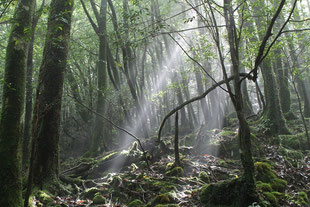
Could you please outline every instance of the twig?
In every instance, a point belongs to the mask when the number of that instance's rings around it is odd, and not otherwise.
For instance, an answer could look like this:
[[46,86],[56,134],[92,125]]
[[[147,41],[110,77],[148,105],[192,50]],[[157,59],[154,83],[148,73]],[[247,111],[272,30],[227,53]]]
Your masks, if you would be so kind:
[[[207,71],[200,63],[188,54],[188,53],[180,44],[172,35],[168,34],[173,40],[181,49],[186,55],[189,58],[199,66],[206,74],[215,84],[219,84],[218,83]],[[219,86],[219,87],[226,92],[228,92],[227,90],[220,86],[221,84]]]
[[6,11],[10,5],[14,0],[11,0],[6,6],[3,11],[2,11],[0,15],[0,20],[1,18]]

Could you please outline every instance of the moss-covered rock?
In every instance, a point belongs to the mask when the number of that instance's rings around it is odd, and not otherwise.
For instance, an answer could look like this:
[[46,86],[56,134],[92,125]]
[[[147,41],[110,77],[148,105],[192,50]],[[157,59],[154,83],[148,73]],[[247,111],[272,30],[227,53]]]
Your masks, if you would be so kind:
[[144,205],[142,201],[138,199],[136,199],[132,201],[128,204],[128,207],[142,207]]
[[101,195],[101,193],[97,192],[99,193],[96,193],[93,199],[93,204],[105,204],[106,202],[106,198]]
[[287,184],[287,181],[284,180],[277,177],[275,173],[271,168],[271,167],[268,163],[260,162],[256,162],[254,166],[255,166],[255,177],[257,181],[261,181],[263,183],[269,183],[273,191],[284,192],[285,189]]
[[228,180],[216,183],[217,184],[211,184],[205,185],[202,189],[200,195],[200,201],[208,207],[222,205],[233,205],[238,206],[239,204],[239,195],[238,190],[239,186],[239,182],[236,178],[232,180]]
[[172,169],[167,171],[166,174],[168,176],[174,176],[179,177],[183,176],[184,172],[183,168],[178,166],[173,168]]
[[151,206],[157,206],[159,204],[169,204],[174,203],[175,199],[173,195],[170,193],[163,193],[165,194],[160,194],[155,197],[151,202]]
[[204,171],[202,171],[201,173],[200,171],[198,178],[199,176],[199,179],[206,183],[209,183],[210,181],[210,179],[208,173]]
[[265,183],[270,183],[272,180],[276,178],[276,175],[271,168],[270,164],[263,162],[257,162],[254,164],[255,168],[255,177],[257,181],[261,181]]
[[269,192],[264,192],[264,198],[269,202],[271,207],[277,207],[278,205],[278,201],[276,197],[273,193]]

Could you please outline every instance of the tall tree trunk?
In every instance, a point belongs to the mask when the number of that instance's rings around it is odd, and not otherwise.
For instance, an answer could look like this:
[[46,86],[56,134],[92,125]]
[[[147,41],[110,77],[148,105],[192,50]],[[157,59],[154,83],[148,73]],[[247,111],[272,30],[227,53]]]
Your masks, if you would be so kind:
[[[264,111],[264,117],[267,122],[268,131],[265,132],[273,135],[278,134],[288,134],[289,132],[283,113],[280,102],[279,92],[277,82],[276,82],[274,70],[271,64],[271,60],[267,56],[261,65],[261,69],[264,81],[264,88],[266,103],[266,107]],[[253,8],[253,13],[255,17],[255,23],[257,28],[258,34],[259,39],[262,40],[264,36],[263,37],[263,33],[258,29],[265,27],[261,24],[265,21],[258,12],[265,6],[263,5],[259,5],[255,4]]]
[[66,68],[68,48],[70,33],[71,20],[73,5],[73,0],[55,0],[51,2],[47,31],[42,62],[40,69],[39,79],[36,94],[32,129],[34,154],[32,154],[33,166],[30,168],[34,171],[30,173],[30,176],[29,182],[33,179],[34,184],[45,188],[50,182],[58,181],[59,167],[59,133],[61,113],[61,107],[63,87],[64,75]]
[[0,206],[11,207],[21,207],[23,202],[22,195],[22,174],[21,170],[22,164],[22,148],[21,150],[22,139],[21,141],[23,127],[22,123],[24,108],[25,82],[26,63],[29,37],[31,38],[30,34],[31,28],[31,18],[34,7],[35,0],[20,0],[15,11],[10,34],[6,51],[5,68],[2,102],[0,128],[0,178],[1,182],[0,189]]
[[278,47],[275,51],[276,56],[277,54],[276,60],[275,60],[273,65],[275,72],[277,76],[277,82],[279,87],[279,93],[281,108],[284,114],[289,112],[290,111],[291,103],[291,99],[289,87],[288,79],[287,75],[285,76],[282,59],[280,55],[281,55],[281,51]]
[[23,168],[25,169],[28,167],[30,154],[29,155],[30,150],[31,130],[32,108],[33,88],[32,84],[33,84],[32,80],[33,68],[33,51],[35,36],[35,30],[39,19],[42,13],[45,2],[43,0],[41,6],[34,16],[32,20],[31,35],[31,39],[29,44],[27,60],[26,84],[26,93],[25,114],[24,122],[23,143]]
[[[207,105],[206,98],[200,100],[201,109],[203,114],[205,124],[207,124],[209,117],[210,119],[210,114],[209,116]],[[197,90],[199,94],[202,94],[204,91],[203,82],[202,84],[202,79],[200,71],[196,71],[195,74],[196,82],[197,86]]]

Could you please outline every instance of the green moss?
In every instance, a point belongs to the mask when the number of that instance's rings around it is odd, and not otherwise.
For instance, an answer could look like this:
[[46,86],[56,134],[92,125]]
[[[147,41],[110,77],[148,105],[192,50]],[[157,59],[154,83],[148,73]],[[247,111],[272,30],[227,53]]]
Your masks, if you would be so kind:
[[152,206],[156,206],[158,204],[169,204],[174,202],[174,197],[169,193],[164,193],[166,194],[161,194],[157,195],[152,201],[151,204]]
[[209,183],[210,181],[210,179],[208,173],[204,171],[202,171],[201,173],[200,171],[198,178],[199,176],[199,179],[206,183]]
[[194,145],[196,140],[195,141],[196,135],[195,133],[192,133],[187,135],[182,139],[184,139],[184,143],[182,143],[182,140],[180,143],[186,146],[192,146]]
[[271,186],[273,190],[280,192],[284,192],[287,184],[287,181],[286,181],[282,179],[276,178],[271,181]]
[[112,158],[113,157],[117,156],[119,153],[120,152],[113,152],[109,154],[104,157],[100,158],[98,161],[98,163],[101,163],[107,160]]
[[106,202],[106,198],[101,195],[101,193],[96,193],[93,199],[93,203],[96,204],[105,204]]
[[223,131],[219,134],[224,137],[236,136],[237,133],[234,131]]
[[270,192],[277,198],[277,200],[284,198],[286,195],[283,193],[278,192],[276,191],[272,191],[274,192]]
[[297,203],[303,205],[307,205],[309,200],[308,201],[308,197],[306,193],[302,191],[303,192],[299,192],[297,196]]
[[159,204],[154,207],[179,207],[179,205],[177,204]]
[[200,196],[201,202],[207,206],[228,205],[233,205],[238,206],[239,202],[239,188],[240,190],[239,182],[236,178],[232,180],[228,180],[216,183],[217,184],[209,184],[204,186],[201,191]]
[[267,163],[261,162],[257,162],[254,164],[255,168],[255,177],[257,181],[261,181],[262,183],[266,183],[270,184],[271,188],[275,191],[284,192],[285,188],[286,188],[287,182],[286,181],[279,178],[278,179],[276,175],[274,172],[271,168],[271,166]]
[[129,207],[142,207],[143,206],[143,202],[141,200],[137,199],[136,199],[132,201],[131,201],[128,206]]
[[271,192],[272,190],[271,184],[267,183],[264,183],[260,181],[257,181],[256,184],[258,190],[264,192]]
[[281,144],[286,147],[289,148],[297,150],[301,147],[307,146],[307,141],[305,133],[298,133],[300,134],[290,135],[279,135],[279,139]]
[[174,176],[179,177],[183,176],[184,172],[183,168],[181,167],[175,167],[172,169],[167,171],[166,174],[168,176]]
[[304,155],[300,151],[296,150],[288,149],[281,146],[280,146],[277,152],[281,155],[289,162],[295,167],[298,167],[299,161],[299,160],[303,159]]
[[275,197],[273,193],[269,192],[264,192],[264,196],[267,201],[269,201],[272,207],[277,207],[278,201],[276,197]]
[[161,193],[166,193],[171,191],[175,191],[177,190],[175,185],[169,182],[161,181],[157,181],[153,183],[153,187],[154,186],[157,188],[159,188]]
[[85,191],[82,195],[83,198],[92,199],[95,195],[97,193],[102,191],[95,187],[92,188],[90,188],[86,190]]
[[51,195],[47,192],[43,191],[39,191],[36,193],[37,199],[38,200],[45,206],[49,206],[54,204],[55,203],[53,197],[52,199],[52,195]]
[[274,179],[276,178],[276,175],[271,168],[271,167],[268,163],[262,162],[257,162],[254,164],[255,168],[255,177],[257,181],[261,181],[265,183],[269,183]]

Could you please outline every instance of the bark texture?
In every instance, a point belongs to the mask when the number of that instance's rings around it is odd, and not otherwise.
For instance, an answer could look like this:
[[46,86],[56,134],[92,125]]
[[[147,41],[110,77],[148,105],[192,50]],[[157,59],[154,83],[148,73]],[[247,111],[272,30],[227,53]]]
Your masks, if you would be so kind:
[[3,92],[3,96],[1,116],[0,127],[0,179],[1,183],[0,188],[0,206],[13,207],[18,207],[22,206],[22,183],[21,178],[22,174],[21,169],[22,154],[21,145],[22,130],[23,130],[22,124],[24,109],[25,81],[26,62],[28,46],[31,30],[31,20],[34,4],[34,0],[21,0],[16,8],[12,24],[12,28],[9,39],[6,52],[5,69]]
[[61,104],[63,88],[64,75],[67,61],[68,45],[70,34],[71,19],[73,6],[73,0],[55,0],[51,2],[46,39],[43,56],[42,64],[40,68],[39,81],[36,92],[35,105],[33,116],[33,130],[32,134],[33,138],[33,146],[35,150],[35,153],[32,160],[34,160],[33,167],[33,180],[35,185],[43,186],[48,183],[58,179],[59,167],[58,163],[59,155],[59,135],[61,111]]

